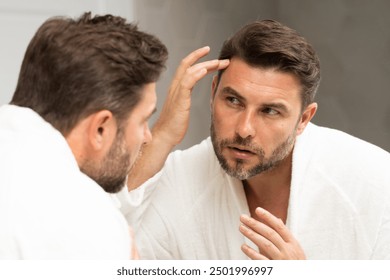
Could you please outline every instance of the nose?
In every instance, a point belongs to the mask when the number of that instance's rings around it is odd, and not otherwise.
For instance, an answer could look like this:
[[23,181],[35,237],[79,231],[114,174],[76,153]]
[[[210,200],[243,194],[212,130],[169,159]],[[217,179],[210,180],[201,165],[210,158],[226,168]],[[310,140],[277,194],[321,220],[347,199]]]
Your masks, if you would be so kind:
[[255,125],[254,121],[254,117],[253,117],[251,112],[242,112],[239,117],[236,127],[236,133],[244,139],[248,137],[254,137],[256,133]]

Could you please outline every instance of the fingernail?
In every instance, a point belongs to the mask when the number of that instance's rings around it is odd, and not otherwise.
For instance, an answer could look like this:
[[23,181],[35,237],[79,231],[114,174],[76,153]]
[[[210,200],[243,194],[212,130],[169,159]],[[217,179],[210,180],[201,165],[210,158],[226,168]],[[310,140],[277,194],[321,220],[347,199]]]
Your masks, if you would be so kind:
[[265,210],[263,208],[259,207],[258,208],[257,206],[256,211],[261,214],[265,213]]

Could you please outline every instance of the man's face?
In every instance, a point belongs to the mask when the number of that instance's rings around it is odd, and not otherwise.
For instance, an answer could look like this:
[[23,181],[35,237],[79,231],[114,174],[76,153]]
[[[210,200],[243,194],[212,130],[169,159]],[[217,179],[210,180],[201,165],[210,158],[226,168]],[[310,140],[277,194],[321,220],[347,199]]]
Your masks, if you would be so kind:
[[289,156],[294,145],[298,126],[301,120],[301,100],[300,93],[301,87],[299,81],[294,75],[270,69],[253,68],[241,60],[233,57],[229,66],[222,75],[218,88],[215,79],[213,85],[213,94],[211,102],[212,117],[211,136],[215,152],[223,169],[230,175],[241,180],[245,180],[279,165]]
[[98,183],[106,192],[115,193],[119,191],[125,184],[128,173],[138,157],[142,145],[151,141],[152,137],[148,124],[148,120],[155,111],[156,105],[155,83],[149,83],[143,89],[141,101],[135,107],[122,127],[118,128],[116,137],[111,147],[102,160],[98,163],[89,161],[84,164],[82,168],[84,172]]

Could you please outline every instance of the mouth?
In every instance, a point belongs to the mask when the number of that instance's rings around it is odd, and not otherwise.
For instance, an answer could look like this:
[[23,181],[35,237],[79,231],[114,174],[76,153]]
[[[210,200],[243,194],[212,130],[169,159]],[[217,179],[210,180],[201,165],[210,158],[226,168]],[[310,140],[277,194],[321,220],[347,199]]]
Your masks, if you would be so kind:
[[248,153],[255,154],[257,153],[252,150],[245,147],[240,146],[236,145],[231,145],[233,146],[228,146],[228,148],[239,152],[243,152]]
[[245,147],[237,146],[228,146],[227,148],[231,151],[236,158],[245,159],[246,159],[258,154],[254,152],[254,151]]

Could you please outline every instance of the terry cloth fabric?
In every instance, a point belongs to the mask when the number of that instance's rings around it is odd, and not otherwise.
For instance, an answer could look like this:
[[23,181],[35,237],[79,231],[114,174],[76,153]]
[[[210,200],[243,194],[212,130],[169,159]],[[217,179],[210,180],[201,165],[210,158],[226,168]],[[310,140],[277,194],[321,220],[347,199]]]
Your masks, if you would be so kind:
[[60,133],[33,111],[29,109],[11,105],[0,106],[0,259],[130,259],[130,240],[128,226],[123,216],[113,203],[110,196],[94,181],[80,171],[72,152],[65,139]]
[[[342,132],[309,124],[302,135],[298,137],[294,150],[290,200],[288,209],[287,226],[303,248],[308,259],[390,259],[390,157],[389,153],[373,145]],[[249,213],[243,186],[240,181],[229,176],[222,170],[214,153],[210,137],[199,144],[185,151],[175,151],[169,156],[162,171],[136,190],[136,196],[141,197],[143,192],[143,202],[138,208],[128,203],[125,211],[128,221],[134,224],[141,258],[152,259],[247,259],[239,247],[244,243],[257,248],[239,232],[239,215]]]

